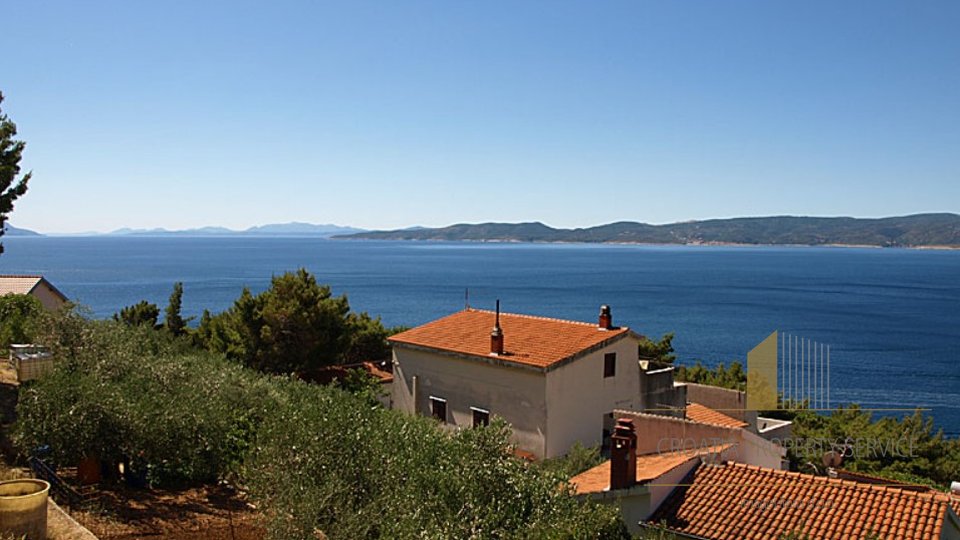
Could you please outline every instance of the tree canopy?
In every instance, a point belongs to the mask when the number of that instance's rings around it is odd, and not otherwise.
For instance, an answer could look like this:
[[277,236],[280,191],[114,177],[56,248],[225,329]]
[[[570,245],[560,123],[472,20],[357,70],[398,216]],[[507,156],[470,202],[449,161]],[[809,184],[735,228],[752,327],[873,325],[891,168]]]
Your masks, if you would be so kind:
[[29,295],[0,295],[0,348],[5,348],[14,343],[31,343],[39,330],[45,313],[43,306],[36,297]]
[[136,304],[122,308],[121,311],[113,316],[115,321],[122,322],[130,326],[136,326],[147,325],[153,328],[158,328],[159,309],[157,305],[143,300]]
[[[32,173],[27,173],[21,176],[20,163],[25,143],[14,139],[17,133],[17,126],[0,110],[0,237],[4,233],[7,216],[13,209],[15,201],[27,191],[28,182]],[[0,105],[3,101],[3,94],[0,92]],[[3,245],[0,243],[0,254],[3,254]]]
[[165,311],[164,329],[176,338],[186,334],[187,326],[187,320],[183,319],[181,312],[182,304],[183,286],[183,282],[176,282],[167,307]]
[[679,366],[675,374],[676,381],[702,384],[742,391],[746,390],[747,375],[740,361],[732,361],[728,369],[722,362],[712,370],[706,367],[698,360],[693,367]]
[[[941,430],[935,429],[932,417],[923,415],[920,409],[902,417],[888,416],[875,418],[873,412],[856,405],[838,407],[827,415],[805,408],[793,410],[793,437],[798,440],[811,441],[828,441],[841,444],[848,441],[850,446],[839,450],[845,454],[842,468],[907,483],[925,485],[945,489],[960,476],[960,439],[947,439]],[[792,466],[804,472],[817,472],[815,468],[820,467],[823,450],[815,445],[811,447],[788,447],[788,456]]]
[[256,295],[245,289],[231,308],[217,315],[204,312],[195,338],[205,349],[223,354],[261,371],[279,373],[304,372],[330,365],[382,358],[390,353],[385,339],[390,333],[377,318],[372,318],[366,313],[352,313],[346,296],[334,296],[329,286],[319,284],[314,276],[304,269],[273,277],[270,288]]
[[663,335],[658,341],[653,341],[647,337],[643,337],[639,344],[638,351],[640,359],[669,364],[672,364],[676,358],[672,344],[674,333],[671,332]]

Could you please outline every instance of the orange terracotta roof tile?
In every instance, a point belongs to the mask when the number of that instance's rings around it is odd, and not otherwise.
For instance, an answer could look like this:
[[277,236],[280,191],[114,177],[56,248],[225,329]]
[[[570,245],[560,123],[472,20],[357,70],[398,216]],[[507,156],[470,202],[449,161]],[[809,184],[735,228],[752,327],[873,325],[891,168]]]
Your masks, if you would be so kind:
[[729,416],[718,411],[696,403],[689,403],[686,408],[686,418],[695,422],[725,427],[740,428],[747,427],[749,424]]
[[[637,456],[636,477],[636,483],[641,484],[650,482],[682,464],[705,455],[719,454],[734,446],[733,443],[695,450],[694,452],[689,450],[639,455]],[[610,485],[610,461],[607,460],[600,464],[571,478],[570,482],[576,494],[583,494],[599,492],[608,490]]]
[[366,361],[361,363],[363,369],[378,379],[382,383],[393,383],[393,373],[383,368],[389,367],[389,360],[385,363],[381,363]]
[[686,486],[677,488],[648,521],[662,524],[678,532],[716,540],[739,540],[745,538],[777,538],[785,532],[804,532],[811,540],[832,540],[840,538],[862,539],[871,532],[882,538],[907,540],[940,538],[949,501],[945,494],[920,492],[745,465],[729,462],[722,465],[700,465]]
[[490,334],[495,322],[495,312],[485,310],[467,309],[392,336],[388,340],[395,345],[406,345],[444,351],[488,359],[494,358],[501,362],[514,363],[544,369],[577,356],[598,346],[604,345],[631,333],[626,327],[602,330],[595,324],[516,314],[500,313],[500,323],[504,338],[504,355],[490,355]]

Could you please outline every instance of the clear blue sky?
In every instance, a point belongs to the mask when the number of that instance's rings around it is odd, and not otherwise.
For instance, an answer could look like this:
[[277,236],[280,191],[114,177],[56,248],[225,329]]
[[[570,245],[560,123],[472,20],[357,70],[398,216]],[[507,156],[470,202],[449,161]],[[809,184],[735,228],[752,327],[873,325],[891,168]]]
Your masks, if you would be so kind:
[[12,214],[12,224],[48,232],[109,230],[123,226],[182,228],[217,224],[236,228],[292,220],[382,228],[488,221],[541,221],[554,226],[586,226],[624,219],[656,223],[716,217],[783,214],[877,216],[960,209],[960,1],[692,1],[558,2],[475,1],[223,2],[202,1],[124,2],[10,2],[4,5],[0,78],[4,111],[16,121],[27,144],[25,166],[35,171],[30,191]]

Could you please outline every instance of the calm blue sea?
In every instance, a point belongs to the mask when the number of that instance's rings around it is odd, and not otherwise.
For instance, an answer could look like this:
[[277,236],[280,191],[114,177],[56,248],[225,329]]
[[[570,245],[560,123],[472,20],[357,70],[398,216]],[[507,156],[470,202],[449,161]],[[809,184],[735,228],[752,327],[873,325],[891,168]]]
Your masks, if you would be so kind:
[[145,299],[164,307],[175,280],[185,282],[184,312],[198,316],[205,307],[215,312],[227,308],[245,286],[255,292],[267,288],[271,275],[304,266],[339,293],[346,293],[353,308],[381,316],[386,325],[416,325],[463,308],[466,288],[473,306],[491,308],[498,297],[506,311],[594,321],[601,303],[612,305],[615,322],[654,337],[673,330],[681,363],[688,364],[699,358],[709,365],[738,359],[775,329],[831,345],[831,397],[834,403],[855,401],[872,408],[929,407],[938,425],[951,435],[960,434],[960,251],[924,251],[889,249],[736,247],[682,247],[338,241],[302,238],[147,238],[143,237],[41,238],[4,237],[6,251],[0,258],[0,273],[43,273],[70,298],[90,307],[96,316],[106,318],[123,306]]

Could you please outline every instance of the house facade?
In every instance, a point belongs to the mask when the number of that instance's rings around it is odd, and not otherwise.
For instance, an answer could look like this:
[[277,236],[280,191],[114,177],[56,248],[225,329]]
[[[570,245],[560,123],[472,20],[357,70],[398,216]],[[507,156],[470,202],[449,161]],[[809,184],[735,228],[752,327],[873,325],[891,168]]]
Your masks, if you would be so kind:
[[[597,324],[472,309],[467,309],[391,337],[393,349],[394,377],[392,401],[394,408],[413,414],[432,416],[451,426],[468,427],[488,422],[492,416],[500,416],[512,426],[514,445],[540,459],[564,455],[575,442],[591,447],[605,442],[604,421],[616,409],[642,410],[646,404],[642,390],[644,378],[638,358],[638,341],[642,338],[627,327],[614,327],[609,307],[603,306]],[[659,396],[683,404],[683,397]]]
[[48,311],[56,311],[70,300],[41,275],[0,275],[0,296],[11,294],[18,294],[31,295],[37,298]]

